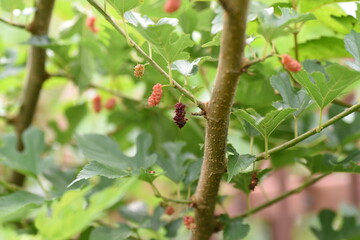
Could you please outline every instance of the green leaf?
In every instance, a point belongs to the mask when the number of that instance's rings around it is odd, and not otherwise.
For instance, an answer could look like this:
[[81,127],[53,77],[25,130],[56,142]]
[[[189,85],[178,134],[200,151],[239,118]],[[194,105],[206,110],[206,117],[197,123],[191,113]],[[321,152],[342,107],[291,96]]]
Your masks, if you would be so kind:
[[34,127],[30,127],[23,133],[22,138],[24,145],[24,151],[20,152],[17,149],[17,138],[14,134],[3,136],[3,147],[0,148],[0,157],[3,157],[2,162],[3,164],[24,174],[29,175],[35,177],[42,172],[41,159],[41,155],[45,148],[44,139],[44,135],[42,131]]
[[138,179],[146,182],[151,183],[158,177],[161,175],[155,173],[151,173],[148,171],[146,171],[142,169],[140,175],[139,174]]
[[230,182],[232,178],[236,175],[240,173],[243,173],[251,164],[255,162],[256,158],[256,156],[248,154],[240,155],[239,155],[234,147],[230,144],[228,144],[227,148],[228,154],[229,152],[228,159],[228,166],[227,164],[228,177],[227,181]]
[[[245,193],[245,194],[249,194],[251,190],[250,191],[249,186],[253,172],[248,172],[246,173],[242,173],[237,175],[232,178],[231,183],[233,183],[235,188],[239,189]],[[273,170],[271,169],[261,169],[257,174],[257,176],[259,180],[260,183],[262,179],[262,178],[271,171]]]
[[265,137],[267,137],[271,135],[271,134],[276,128],[278,126],[292,113],[296,110],[291,108],[287,108],[285,109],[275,110],[268,112],[265,116],[265,117],[260,116],[254,109],[247,109],[246,111],[241,109],[234,111],[233,114],[238,117],[246,121],[252,126],[256,129]]
[[66,109],[65,112],[65,116],[67,120],[68,124],[68,128],[67,129],[63,131],[59,128],[58,124],[54,121],[50,122],[49,124],[54,130],[56,134],[56,140],[62,144],[65,144],[69,142],[76,128],[84,117],[86,116],[87,110],[87,105],[88,104],[84,103],[83,104],[72,106]]
[[11,0],[13,1],[5,0],[0,0],[0,8],[5,11],[11,12],[16,9],[22,9],[26,6],[25,5],[23,0]]
[[335,231],[332,226],[334,220],[335,220],[336,213],[330,210],[324,210],[320,212],[319,217],[320,222],[321,226],[321,229],[317,229],[313,227],[310,228],[319,240],[339,240],[341,239],[338,232]]
[[360,161],[360,150],[357,150],[348,155],[345,159],[339,161],[339,157],[332,155],[328,154],[311,156],[305,156],[306,161],[301,163],[305,165],[312,173],[322,173],[341,172],[356,173],[360,173],[360,167],[358,164]]
[[301,12],[306,12],[319,8],[324,5],[333,3],[342,2],[354,2],[354,0],[315,0],[317,1],[309,0],[302,0],[300,1],[299,1]]
[[192,8],[187,8],[185,12],[184,10],[179,17],[179,22],[184,32],[185,33],[190,34],[194,31],[196,30],[199,16],[198,17],[198,12],[196,11]]
[[19,219],[23,219],[26,214],[30,211],[41,206],[44,201],[45,200],[41,197],[28,192],[22,191],[19,191],[0,197],[0,223],[12,220]]
[[191,154],[186,153],[182,153],[182,150],[186,143],[182,142],[169,142],[164,144],[163,145],[163,149],[164,148],[166,152],[166,156],[162,157],[159,157],[157,161],[158,165],[165,171],[165,175],[173,181],[177,183],[181,182],[185,177],[185,173],[187,169],[186,163],[188,160],[195,159],[195,157]]
[[249,137],[254,137],[260,135],[259,131],[258,131],[251,125],[246,121],[244,121],[240,118],[238,118],[243,126],[246,133]]
[[176,70],[181,74],[186,77],[189,77],[195,75],[198,71],[198,66],[203,62],[211,58],[212,57],[206,56],[208,57],[202,57],[198,58],[191,62],[184,60],[178,60],[172,63],[171,68],[172,70]]
[[[323,36],[316,39],[312,39],[302,43],[298,44],[298,50],[300,53],[300,59],[304,60],[308,59],[312,59],[325,60],[332,58],[343,58],[351,56],[346,50],[343,44],[343,39],[335,37],[329,37]],[[313,50],[316,49],[316,51]]]
[[182,219],[178,219],[171,221],[164,226],[166,233],[165,237],[169,238],[167,239],[174,238],[177,236],[178,229],[182,226],[183,222]]
[[126,240],[130,236],[132,232],[130,227],[125,224],[122,224],[121,222],[117,228],[99,227],[96,228],[91,231],[91,234],[89,240],[97,240],[101,239],[114,240]]
[[180,35],[175,31],[175,27],[178,23],[178,19],[164,18],[161,19],[155,24],[149,19],[147,17],[143,17],[139,14],[134,12],[126,12],[125,17],[129,22],[151,45],[154,50],[158,53],[166,60],[168,64],[172,63],[176,60],[180,59],[185,60],[189,58],[189,53],[184,51],[187,48],[193,46],[193,41],[191,40],[189,35]]
[[148,210],[147,206],[144,202],[140,202],[139,201],[131,203],[128,205],[124,206],[119,209],[119,214],[120,212],[121,216],[128,220],[133,222],[139,224],[139,225],[145,222],[148,216]]
[[280,91],[279,92],[283,99],[284,103],[283,107],[286,108],[291,108],[298,109],[292,114],[296,117],[300,117],[299,116],[306,108],[310,106],[311,102],[310,103],[311,98],[308,96],[304,90],[296,91],[291,85],[289,75],[286,73],[279,73],[278,75],[272,76],[270,80],[272,87],[278,91]]
[[212,40],[203,44],[201,47],[205,48],[206,47],[220,46],[221,36],[221,35],[222,34],[218,33],[216,34],[215,34]]
[[275,38],[279,37],[288,33],[290,31],[286,31],[286,27],[287,27],[291,24],[297,23],[304,22],[315,19],[315,16],[311,13],[301,14],[303,13],[297,13],[294,9],[290,8],[279,8],[282,14],[279,18],[274,14],[270,14],[265,11],[264,10],[260,16],[259,14],[260,24],[259,29],[259,33],[262,34],[269,42]]
[[319,213],[320,226],[319,228],[311,227],[312,231],[319,240],[341,240],[345,239],[352,240],[359,239],[360,235],[360,225],[358,224],[357,217],[352,215],[348,216],[346,215],[342,217],[341,222],[341,226],[334,229],[334,222],[336,218],[336,213],[331,210],[326,209]]
[[230,218],[226,215],[221,215],[220,220],[224,225],[224,229],[223,234],[224,240],[237,240],[244,239],[247,235],[250,229],[250,228],[249,224],[245,224],[241,222],[243,222],[243,218],[238,217],[236,218]]
[[[349,143],[355,141],[360,138],[360,114],[359,112],[355,112],[336,122],[332,125],[332,130],[334,131],[330,132],[330,134],[332,133],[334,137],[330,139],[337,141],[333,144],[337,146],[339,145],[344,146]],[[328,112],[328,117],[331,118],[345,110],[345,107],[343,107],[336,105],[331,105]]]
[[89,201],[85,199],[91,188],[87,188],[80,190],[70,190],[65,193],[60,200],[53,201],[51,204],[49,209],[44,207],[38,214],[35,220],[35,225],[39,233],[44,239],[61,240],[70,239],[71,237],[85,229],[91,222],[101,217],[105,210],[109,208],[119,201],[129,190],[134,185],[135,178],[124,178],[113,186],[107,188],[101,191],[99,191],[90,196]]
[[80,172],[77,177],[69,186],[80,180],[90,178],[98,175],[110,178],[119,178],[133,174],[138,175],[141,173],[141,169],[147,169],[156,162],[156,154],[149,154],[148,151],[152,141],[151,134],[143,133],[138,136],[136,143],[136,147],[137,151],[134,157],[129,157],[123,154],[119,149],[118,144],[108,137],[103,135],[91,134],[77,137],[78,143],[80,148],[84,154],[90,161]]
[[350,62],[346,63],[355,70],[358,71],[360,71],[360,33],[354,32],[356,31],[352,31],[347,35],[346,35],[344,39],[345,45],[346,50],[355,58],[355,62],[354,63]]
[[306,89],[308,93],[318,106],[322,109],[336,98],[343,93],[346,88],[360,79],[360,73],[355,71],[349,70],[348,68],[341,66],[337,64],[333,64],[326,68],[326,72],[327,76],[320,72],[314,72],[310,74],[303,70],[297,73],[293,74],[294,78],[298,82]]
[[148,214],[148,210],[147,206],[144,202],[140,202],[139,201],[131,203],[128,205],[120,208],[119,211],[122,217],[137,224],[139,227],[144,228],[151,229],[157,232],[159,228],[160,228],[163,223],[162,223],[161,219],[160,219],[164,212],[163,208],[159,206],[155,208],[154,213],[151,215]]
[[105,0],[122,16],[128,11],[135,8],[143,3],[143,0]]
[[342,9],[338,4],[328,4],[330,5],[325,5],[319,8],[314,9],[313,14],[316,16],[317,20],[330,29],[337,33],[346,34],[349,32],[349,29],[336,19],[333,17],[340,17],[349,15],[344,11],[343,7]]

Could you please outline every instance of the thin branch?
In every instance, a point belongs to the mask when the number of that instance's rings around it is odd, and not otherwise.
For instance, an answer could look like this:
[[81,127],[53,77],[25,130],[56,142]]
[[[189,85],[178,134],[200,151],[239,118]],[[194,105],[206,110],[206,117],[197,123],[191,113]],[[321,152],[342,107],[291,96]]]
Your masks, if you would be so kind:
[[271,57],[275,55],[275,53],[271,53],[271,54],[264,56],[266,57],[254,59],[250,61],[246,62],[244,62],[244,64],[241,68],[242,72],[246,72],[247,69],[251,66],[258,63],[265,61],[266,59]]
[[299,31],[298,33],[297,31],[293,33],[294,41],[294,46],[295,58],[298,62],[299,60],[299,56],[298,41],[298,35]]
[[[318,133],[316,128],[315,128],[311,130],[310,130],[303,134],[291,140],[271,149],[268,152],[270,155],[284,150],[289,148],[304,140],[309,137]],[[322,130],[323,129],[331,125],[337,121],[354,112],[360,109],[360,103],[359,103],[352,106],[346,110],[337,115],[330,119],[321,126]],[[261,160],[265,158],[265,152],[262,152],[256,156],[256,160]]]
[[[341,100],[337,99],[336,99],[332,101],[332,103],[340,106],[350,108],[352,105]],[[355,110],[358,112],[360,112],[360,109],[357,109],[359,110]]]
[[[162,75],[166,78],[170,80],[170,76],[148,55],[143,51],[139,45],[137,45],[129,36],[129,41],[131,46],[141,55]],[[126,34],[124,30],[117,24],[113,18],[109,15],[93,0],[87,0],[99,13],[103,15],[106,20],[122,35],[126,38]],[[200,101],[191,93],[186,89],[182,87],[179,83],[174,80],[173,81],[174,85],[173,87],[179,90],[186,97],[197,105],[200,109],[205,110],[205,103]]]
[[8,25],[22,29],[26,29],[26,25],[14,23],[2,18],[0,18],[0,22],[2,22]]
[[0,185],[4,187],[4,188],[10,192],[14,192],[16,191],[23,190],[22,188],[16,185],[10,183],[6,181],[0,179]]
[[151,186],[154,192],[156,197],[160,198],[166,202],[171,202],[181,204],[189,204],[192,202],[188,200],[184,200],[172,199],[168,198],[162,195],[160,192],[153,183],[150,183]]
[[327,173],[322,175],[321,175],[306,182],[300,186],[281,195],[272,200],[269,201],[263,204],[244,213],[239,216],[240,217],[247,217],[256,213],[288,197],[294,194],[301,192],[301,191],[317,182],[323,178],[329,175],[331,173]]
[[94,88],[102,91],[107,92],[119,98],[128,100],[134,102],[141,102],[138,100],[125,95],[122,93],[118,91],[104,87],[103,87],[99,85],[94,84],[90,84],[89,88]]

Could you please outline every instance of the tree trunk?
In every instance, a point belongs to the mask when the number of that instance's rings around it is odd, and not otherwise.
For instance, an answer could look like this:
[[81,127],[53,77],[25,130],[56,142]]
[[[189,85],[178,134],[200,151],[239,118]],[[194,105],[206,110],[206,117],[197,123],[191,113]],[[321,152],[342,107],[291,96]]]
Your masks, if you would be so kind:
[[[47,74],[45,69],[46,55],[46,49],[34,46],[31,46],[29,50],[29,54],[27,62],[27,68],[26,85],[24,88],[22,95],[22,101],[19,112],[15,120],[15,127],[18,140],[17,149],[22,152],[24,148],[22,140],[22,133],[31,125],[36,108],[43,82],[47,79]],[[37,3],[35,15],[33,21],[27,26],[27,30],[34,36],[40,36],[47,35],[50,23],[51,16],[55,0],[39,0]],[[15,172],[12,178],[12,182],[17,185],[23,185],[24,177],[23,175]]]
[[207,118],[204,156],[204,160],[197,189],[192,199],[195,205],[195,221],[196,225],[192,237],[193,240],[208,240],[215,229],[214,211],[220,183],[222,175],[226,172],[226,149],[229,121],[230,112],[234,99],[236,89],[241,71],[243,55],[245,44],[247,11],[250,0],[223,0],[221,3],[224,9],[223,27],[221,39],[219,62],[214,88],[212,92],[211,98],[206,110]]

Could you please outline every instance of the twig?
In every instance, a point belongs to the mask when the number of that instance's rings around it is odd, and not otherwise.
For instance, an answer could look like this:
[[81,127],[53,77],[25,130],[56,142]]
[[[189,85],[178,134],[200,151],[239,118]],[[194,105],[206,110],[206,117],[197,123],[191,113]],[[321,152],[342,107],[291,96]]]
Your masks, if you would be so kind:
[[8,25],[22,29],[26,29],[26,25],[14,23],[2,18],[0,18],[0,22],[2,22]]
[[297,31],[293,33],[294,39],[294,46],[295,58],[298,62],[299,60],[299,56],[298,41],[298,35],[299,31],[298,33]]
[[[151,65],[162,75],[166,78],[170,80],[171,79],[169,75],[148,55],[143,51],[139,45],[137,45],[129,36],[129,41],[133,48],[148,61],[150,65]],[[126,38],[126,34],[122,28],[117,24],[113,18],[109,15],[93,0],[87,0],[99,13],[103,15],[106,20],[122,35]],[[205,103],[198,100],[197,100],[195,96],[186,89],[182,87],[179,83],[174,80],[173,79],[174,88],[178,89],[186,97],[197,105],[200,109],[205,110]]]
[[188,200],[183,200],[171,199],[164,196],[163,196],[153,183],[150,183],[151,186],[155,194],[155,196],[160,198],[166,202],[172,202],[180,204],[189,204],[192,202]]
[[268,58],[273,57],[271,56],[275,56],[275,53],[271,53],[271,54],[264,56],[266,57],[254,59],[250,61],[244,62],[244,64],[241,68],[242,72],[246,72],[246,71],[249,67],[253,65],[264,61]]
[[[291,140],[271,149],[268,152],[270,155],[284,150],[293,146],[307,138],[318,133],[316,128],[310,130],[303,134]],[[358,103],[330,119],[324,123],[321,127],[321,129],[323,129],[331,125],[337,121],[352,113],[353,112],[357,111],[360,107],[360,103]],[[261,160],[265,158],[266,153],[262,152],[256,156],[256,161]]]
[[22,188],[16,185],[10,183],[3,180],[0,180],[0,185],[4,187],[7,190],[11,192],[14,192],[19,190],[23,190]]
[[[332,101],[332,103],[340,106],[346,107],[348,108],[352,106],[352,105],[341,100],[337,99],[336,99]],[[355,110],[358,112],[360,112],[360,109],[357,109],[359,110]]]
[[312,185],[317,182],[321,179],[330,174],[331,173],[328,173],[321,175],[306,182],[297,188],[296,188],[285,193],[277,197],[276,198],[265,203],[242,214],[238,217],[247,217],[256,213],[262,210],[263,209],[268,207],[292,195],[300,192],[306,188]]
[[122,93],[118,91],[104,87],[94,84],[90,84],[90,86],[89,87],[98,89],[102,91],[107,92],[119,98],[129,100],[133,102],[141,102],[138,100],[125,95]]

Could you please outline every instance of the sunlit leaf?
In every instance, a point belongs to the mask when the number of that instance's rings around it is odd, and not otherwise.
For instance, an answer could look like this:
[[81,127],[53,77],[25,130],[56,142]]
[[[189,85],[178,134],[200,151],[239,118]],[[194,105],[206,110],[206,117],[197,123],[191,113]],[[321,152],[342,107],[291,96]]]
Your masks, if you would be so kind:
[[327,76],[320,72],[313,72],[309,74],[304,70],[294,74],[293,75],[296,81],[300,83],[307,91],[310,96],[316,103],[321,110],[340,95],[341,95],[346,88],[360,79],[360,73],[355,71],[349,70],[348,68],[335,64],[333,64],[325,69],[327,74]]
[[124,15],[124,13],[134,8],[135,8],[140,5],[143,1],[144,0],[106,0],[120,15]]

